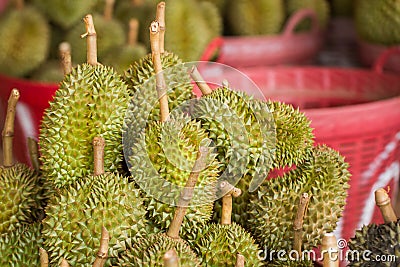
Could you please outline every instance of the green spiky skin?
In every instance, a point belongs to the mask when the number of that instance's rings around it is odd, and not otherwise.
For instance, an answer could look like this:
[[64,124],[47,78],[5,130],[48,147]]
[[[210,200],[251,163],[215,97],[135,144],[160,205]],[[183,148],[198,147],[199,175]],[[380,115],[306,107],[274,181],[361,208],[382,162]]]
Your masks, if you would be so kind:
[[93,150],[91,143],[95,136],[102,136],[107,144],[105,148],[105,170],[111,172],[119,170],[123,164],[122,145],[122,126],[129,99],[127,87],[116,72],[112,68],[100,65],[94,66],[84,64],[73,68],[71,74],[66,75],[55,95],[54,99],[50,103],[50,107],[46,109],[40,128],[39,140],[43,175],[53,182],[56,189],[71,184],[76,180],[93,173]]
[[[297,11],[305,8],[314,10],[317,15],[318,22],[321,28],[326,28],[328,24],[330,17],[330,6],[327,0],[304,0],[300,1],[296,0],[286,0],[287,10],[289,17]],[[309,21],[301,22],[297,28],[300,30],[308,30],[312,27]]]
[[195,0],[189,0],[185,1],[177,0],[168,0],[165,13],[166,26],[166,30],[168,33],[165,37],[165,45],[166,49],[173,51],[185,61],[192,61],[199,60],[204,50],[210,41],[221,34],[222,30],[222,20],[215,5],[209,2],[201,3]]
[[34,7],[27,6],[20,10],[11,10],[5,13],[0,19],[0,73],[12,76],[22,77],[40,65],[46,58],[48,53],[50,42],[50,30],[46,20]]
[[108,230],[110,235],[107,266],[114,261],[120,248],[120,243],[127,238],[140,238],[146,235],[145,229],[146,225],[144,201],[140,191],[127,178],[111,173],[97,176],[89,176],[79,181],[73,186],[63,190],[51,200],[46,210],[47,217],[43,221],[43,228],[42,232],[44,240],[43,245],[49,255],[51,266],[57,266],[63,257],[73,266],[92,266],[100,245],[101,231],[103,225]]
[[12,167],[0,167],[0,234],[9,231],[13,231],[21,225],[33,222],[39,219],[43,215],[44,203],[44,197],[40,185],[40,179],[32,169],[23,164],[17,164]]
[[105,57],[103,61],[104,64],[111,66],[119,73],[122,75],[129,67],[137,61],[144,57],[147,53],[147,48],[140,44],[138,44],[133,46],[127,45],[114,49],[108,53]]
[[350,175],[347,164],[342,156],[336,151],[328,147],[320,145],[312,149],[307,159],[304,163],[281,178],[276,178],[265,182],[259,189],[256,196],[248,206],[249,220],[246,225],[263,247],[267,247],[269,250],[284,249],[290,250],[293,242],[293,223],[297,210],[299,199],[302,193],[308,193],[311,197],[304,220],[303,227],[303,241],[304,249],[311,249],[321,243],[323,233],[331,232],[336,228],[336,224],[341,216],[347,195],[348,183]]
[[238,0],[229,2],[227,13],[227,23],[232,34],[239,35],[269,35],[279,33],[285,19],[285,13],[283,0],[255,0],[251,1],[241,0]]
[[262,266],[260,259],[258,257],[259,248],[250,234],[243,229],[240,225],[234,223],[230,225],[211,224],[208,228],[207,231],[197,244],[197,251],[200,256],[202,262],[202,266],[218,267],[219,266],[235,266],[237,252],[244,256],[246,266]]
[[[397,267],[400,263],[400,218],[395,222],[385,223],[380,225],[372,224],[363,226],[362,229],[356,231],[355,236],[349,240],[349,248],[353,251],[358,251],[362,253],[366,251],[371,252],[367,255],[370,260],[369,262],[361,256],[357,259],[356,257],[352,258],[349,258],[349,266],[372,266],[370,262],[374,262],[377,266],[390,266]],[[391,260],[386,262],[381,261],[385,255],[387,257],[390,255],[396,257],[395,261]]]
[[0,265],[3,266],[12,267],[39,266],[40,260],[38,251],[43,241],[41,237],[41,224],[37,222],[37,223],[23,225],[18,227],[14,230],[9,232],[0,234]]
[[[97,14],[93,14],[93,20],[95,27],[96,31],[97,43],[97,53],[99,62],[102,62],[109,52],[126,43],[126,35],[123,28],[122,24],[118,21],[114,19],[110,20],[106,20],[102,15]],[[66,38],[67,42],[71,44],[71,52],[72,60],[78,64],[86,62],[87,58],[86,50],[86,39],[79,36],[85,32],[85,28],[83,22],[76,25],[67,33]]]
[[50,61],[46,62],[38,69],[33,73],[32,78],[33,80],[51,83],[58,83],[62,81],[64,77],[64,73],[61,65],[59,61],[52,60],[54,61]]
[[358,35],[363,39],[370,42],[385,45],[398,45],[400,42],[400,1],[384,1],[362,0],[358,0],[355,4],[355,14],[354,21]]
[[[135,174],[134,180],[139,181],[151,181],[148,185],[157,190],[163,190],[168,197],[176,193],[176,199],[172,205],[161,200],[164,195],[160,194],[155,199],[150,196],[147,205],[148,217],[161,229],[168,229],[173,219],[175,209],[180,191],[163,184],[159,184],[156,180],[151,178],[155,175],[169,182],[182,188],[185,186],[196,159],[199,147],[202,141],[208,137],[205,131],[200,127],[200,123],[192,121],[187,122],[180,115],[164,123],[156,122],[149,124],[146,135],[146,141],[147,147],[144,149],[138,144],[133,147],[132,156],[130,159],[132,165],[131,172]],[[215,160],[215,155],[211,155],[209,159],[206,169],[200,171],[193,198],[184,218],[180,236],[190,243],[197,238],[199,232],[211,218],[213,207],[212,200],[216,198],[215,193],[216,182],[219,174],[219,162]],[[140,155],[143,153],[148,156],[155,171],[154,173],[144,166],[142,157]],[[179,133],[172,132],[183,127]]]
[[163,257],[166,252],[171,249],[174,249],[178,255],[180,267],[196,267],[201,265],[196,255],[185,241],[181,239],[173,239],[162,233],[151,235],[136,242],[133,242],[128,238],[124,244],[124,250],[119,255],[116,266],[149,267],[163,267]]
[[69,0],[68,1],[60,0],[34,0],[34,4],[54,22],[63,28],[67,29],[79,22],[79,20],[87,14],[91,13],[92,9],[97,1],[93,0],[94,1]]

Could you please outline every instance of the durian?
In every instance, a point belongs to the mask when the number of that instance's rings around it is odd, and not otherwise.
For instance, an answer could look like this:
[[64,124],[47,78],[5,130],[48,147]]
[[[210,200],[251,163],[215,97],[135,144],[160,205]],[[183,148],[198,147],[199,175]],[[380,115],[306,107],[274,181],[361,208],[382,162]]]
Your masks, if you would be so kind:
[[36,172],[24,164],[18,163],[14,164],[13,157],[13,146],[14,124],[15,115],[17,102],[20,96],[19,91],[13,88],[10,95],[4,127],[2,132],[3,144],[2,148],[3,152],[3,166],[0,166],[0,234],[15,231],[19,226],[34,222],[41,218],[43,214],[44,205],[42,191],[40,186],[41,180]]
[[42,173],[58,188],[72,184],[77,180],[92,173],[93,167],[93,156],[90,140],[99,135],[106,139],[107,145],[105,152],[105,165],[106,171],[114,172],[123,168],[122,142],[122,128],[123,120],[129,101],[129,96],[126,84],[122,80],[120,76],[110,67],[104,66],[97,63],[95,31],[91,15],[86,15],[85,20],[88,34],[88,63],[82,64],[72,69],[71,73],[66,75],[55,94],[54,98],[50,103],[50,107],[46,109],[40,128],[39,140],[42,164]]
[[12,76],[22,77],[39,66],[47,58],[50,42],[50,30],[47,21],[39,11],[35,7],[28,5],[24,5],[23,0],[18,0],[17,8],[4,13],[0,18],[0,73]]
[[387,0],[382,1],[366,0],[355,0],[354,15],[354,21],[358,35],[364,40],[370,42],[385,45],[396,45],[400,43],[400,2]]
[[251,1],[243,0],[236,0],[227,5],[227,23],[230,31],[235,35],[248,35],[252,36],[257,35],[268,35],[280,33],[285,17],[285,9],[283,0],[255,0]]
[[[328,24],[330,16],[330,6],[327,0],[301,0],[303,1],[295,0],[286,0],[286,6],[289,17],[296,12],[301,9],[310,9],[316,12],[319,25],[322,29],[326,28]],[[308,30],[312,27],[309,21],[301,22],[297,28],[300,30]]]
[[[113,8],[115,0],[108,0],[104,2],[106,3],[103,14],[93,13],[93,19],[96,26],[96,31],[98,46],[98,53],[99,61],[102,62],[109,52],[126,43],[126,36],[123,25],[117,20],[113,18]],[[74,60],[74,62],[81,63],[85,62],[86,56],[85,41],[81,39],[80,35],[81,31],[81,25],[76,25],[67,33],[66,37],[66,41],[70,43],[72,47],[72,57]]]
[[128,39],[128,43],[120,47],[117,47],[108,53],[105,57],[103,62],[113,67],[117,71],[122,74],[130,67],[130,65],[144,57],[147,53],[147,50],[145,46],[137,42],[137,36],[138,32],[139,24],[138,20],[132,19],[129,23],[130,26],[129,31]]
[[221,183],[221,185],[224,189],[228,188],[226,193],[223,198],[223,210],[221,220],[221,224],[214,224],[214,223],[207,227],[199,241],[196,244],[196,252],[200,255],[203,266],[234,266],[236,261],[236,254],[239,253],[245,257],[246,261],[246,266],[262,266],[261,262],[258,256],[259,248],[250,234],[239,225],[235,223],[231,223],[232,201],[232,194],[236,197],[240,195],[240,190],[236,188],[232,188],[225,182]]
[[44,249],[48,251],[51,265],[59,264],[63,258],[73,266],[91,266],[95,259],[96,252],[100,242],[100,234],[103,225],[109,231],[110,235],[107,265],[113,264],[120,249],[120,244],[128,238],[135,240],[142,238],[146,233],[145,208],[143,204],[144,200],[139,189],[137,189],[134,183],[128,181],[128,178],[114,173],[104,173],[104,138],[97,137],[93,139],[94,149],[94,174],[79,180],[67,189],[62,189],[50,202],[46,210],[47,217],[43,221],[42,235],[44,239],[43,244]]
[[306,160],[294,170],[287,173],[282,177],[274,178],[265,182],[252,197],[251,202],[248,206],[249,219],[247,225],[261,245],[271,250],[290,249],[292,243],[295,203],[297,203],[298,195],[302,193],[308,193],[311,197],[308,207],[307,215],[304,220],[303,229],[303,239],[304,249],[310,249],[321,243],[321,238],[324,232],[332,232],[335,228],[339,218],[341,217],[347,195],[348,183],[350,175],[347,164],[342,156],[336,151],[324,145],[319,145],[310,149]]

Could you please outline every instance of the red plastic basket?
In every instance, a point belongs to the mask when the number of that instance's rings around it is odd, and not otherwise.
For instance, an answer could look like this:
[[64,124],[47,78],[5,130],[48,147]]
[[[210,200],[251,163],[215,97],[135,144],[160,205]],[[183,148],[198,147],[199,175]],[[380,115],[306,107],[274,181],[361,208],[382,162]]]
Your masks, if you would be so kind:
[[[392,198],[396,196],[399,182],[400,168],[400,76],[382,72],[384,61],[389,56],[386,54],[378,60],[373,70],[315,67],[256,67],[239,69],[245,74],[256,84],[258,88],[250,81],[238,76],[236,71],[213,65],[207,69],[207,62],[204,67],[199,68],[205,80],[214,83],[220,84],[223,79],[227,79],[231,87],[245,91],[261,99],[267,98],[286,102],[300,108],[311,119],[317,143],[324,143],[338,150],[349,162],[352,175],[347,203],[344,213],[336,232],[337,237],[348,239],[354,235],[356,229],[363,225],[372,222],[379,223],[383,222],[380,214],[374,203],[374,192],[377,188],[391,186],[390,194]],[[390,54],[400,53],[400,49],[391,50]]]
[[386,57],[389,57],[384,59],[387,63],[385,65],[385,69],[389,71],[393,71],[399,73],[400,71],[400,55],[388,58],[392,55],[390,52],[391,49],[396,49],[400,48],[400,45],[394,46],[389,46],[379,45],[367,42],[359,39],[357,40],[358,46],[358,53],[359,59],[362,64],[366,66],[372,66],[379,56],[382,59],[381,55],[386,52]]
[[[282,34],[280,35],[263,36],[235,37],[231,36],[219,37],[213,40],[206,49],[200,60],[206,61],[210,60],[216,52],[218,53],[217,62],[229,65],[235,67],[244,67],[262,65],[297,64],[310,62],[316,55],[322,46],[323,42],[323,34],[318,24],[318,20],[314,11],[309,9],[302,9],[295,13],[288,21]],[[294,33],[297,24],[306,18],[310,18],[312,22],[312,28],[309,32],[301,33]]]

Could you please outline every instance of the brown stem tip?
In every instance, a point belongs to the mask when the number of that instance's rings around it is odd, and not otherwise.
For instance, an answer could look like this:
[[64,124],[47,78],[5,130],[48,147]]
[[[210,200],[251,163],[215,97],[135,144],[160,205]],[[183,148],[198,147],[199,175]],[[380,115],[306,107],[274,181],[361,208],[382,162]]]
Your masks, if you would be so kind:
[[244,267],[245,265],[245,259],[243,255],[239,253],[237,253],[236,264],[235,262],[235,267]]
[[67,260],[63,258],[61,262],[60,267],[69,267],[70,266]]
[[339,257],[338,253],[339,253],[338,249],[337,242],[335,235],[331,233],[328,233],[323,236],[322,241],[321,248],[321,252],[323,256],[323,267],[339,267]]
[[164,48],[165,30],[165,2],[160,2],[157,6],[156,17],[156,21],[159,23],[160,37],[159,41],[160,53],[164,54],[163,53],[165,52]]
[[20,97],[20,93],[17,89],[13,89],[10,94],[8,101],[6,116],[4,126],[2,133],[3,143],[3,164],[5,167],[9,167],[13,166],[13,143],[15,118],[16,114],[16,109],[17,103]]
[[39,248],[40,262],[40,267],[48,267],[49,265],[48,253],[43,248]]
[[129,22],[129,28],[128,41],[128,45],[133,47],[134,46],[137,44],[138,35],[139,27],[139,20],[137,19],[131,19]]
[[86,31],[85,33],[81,35],[81,38],[87,38],[87,63],[94,66],[98,65],[97,58],[97,42],[96,31],[94,25],[93,18],[91,14],[87,14],[83,19],[84,23],[85,23]]
[[375,201],[377,206],[379,207],[385,222],[387,223],[389,222],[393,222],[397,221],[397,217],[395,213],[391,204],[391,201],[389,196],[385,189],[381,188],[375,191]]
[[293,225],[294,235],[294,240],[293,247],[299,254],[300,255],[301,254],[302,246],[302,234],[303,222],[310,198],[309,194],[305,193],[303,193],[300,198],[296,215]]
[[193,66],[191,69],[190,74],[192,78],[199,88],[203,95],[208,95],[212,93],[212,90],[204,79],[201,75],[196,66]]
[[72,70],[72,64],[71,51],[71,47],[69,43],[67,42],[61,42],[59,46],[59,51],[62,65],[63,69],[64,75],[70,74]]
[[102,230],[100,243],[100,247],[98,252],[96,256],[96,259],[93,265],[93,267],[102,267],[104,266],[108,256],[108,248],[110,236],[109,233],[105,227],[103,225]]
[[232,185],[225,181],[224,181],[220,183],[220,188],[222,192],[226,192],[222,198],[222,205],[221,224],[224,225],[230,225],[232,222],[232,218],[231,220],[232,214],[232,197],[238,197],[241,195],[242,191],[238,188],[232,186]]
[[93,139],[94,159],[94,174],[95,176],[99,175],[104,174],[104,155],[105,141],[103,137],[96,137]]
[[164,267],[179,267],[179,261],[178,256],[175,250],[174,249],[170,249],[172,250],[167,251],[163,257]]

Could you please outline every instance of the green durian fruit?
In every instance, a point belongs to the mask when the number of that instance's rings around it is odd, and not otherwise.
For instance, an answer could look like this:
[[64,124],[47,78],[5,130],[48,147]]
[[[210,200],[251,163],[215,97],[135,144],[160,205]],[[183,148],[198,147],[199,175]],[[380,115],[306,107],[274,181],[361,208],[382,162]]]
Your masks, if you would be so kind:
[[30,266],[39,266],[40,261],[39,254],[39,249],[43,241],[41,234],[41,224],[37,222],[35,223],[22,225],[11,231],[4,233],[0,233],[0,265],[3,266],[13,267]]
[[58,195],[51,199],[46,210],[47,217],[43,221],[43,228],[42,232],[44,240],[43,245],[49,254],[50,264],[56,266],[64,258],[73,266],[92,266],[100,243],[100,234],[103,225],[109,231],[110,235],[107,265],[114,262],[120,249],[120,243],[129,238],[137,239],[143,237],[146,233],[146,225],[144,201],[140,191],[136,188],[134,183],[128,181],[128,178],[112,173],[107,173],[96,176],[89,176],[81,179],[67,189],[62,189]]
[[197,248],[196,250],[201,259],[203,266],[234,266],[236,261],[236,254],[239,253],[245,257],[246,266],[262,266],[261,261],[258,257],[259,248],[250,234],[243,229],[240,225],[233,223],[231,225],[211,224],[207,229],[197,244]]
[[275,34],[281,31],[285,18],[284,0],[252,0],[254,1],[239,0],[235,1],[231,1],[227,7],[227,24],[231,33],[235,35],[268,35]]
[[385,45],[396,45],[400,43],[400,2],[396,0],[392,1],[357,0],[355,3],[354,12],[354,21],[358,35],[363,39],[370,42]]
[[62,81],[64,77],[64,73],[60,62],[56,60],[46,61],[42,66],[41,64],[40,68],[35,71],[32,76],[32,79],[36,81],[46,82],[53,83],[58,83]]
[[73,68],[70,74],[66,75],[49,106],[45,111],[40,128],[39,140],[43,175],[53,182],[56,188],[60,188],[71,184],[75,181],[93,172],[93,152],[89,142],[96,136],[105,137],[107,145],[105,149],[105,170],[113,173],[123,166],[122,143],[122,126],[125,114],[129,101],[129,94],[126,85],[115,71],[110,67],[99,65],[93,66],[86,63]]
[[[349,266],[391,266],[395,267],[400,265],[400,218],[396,221],[379,225],[373,224],[363,226],[362,229],[356,231],[355,236],[349,240],[349,249],[352,251],[358,251],[361,255],[348,258],[349,262]],[[383,261],[384,257],[388,261]],[[364,252],[368,251],[367,256]],[[390,260],[389,257],[393,257]]]
[[[321,28],[326,28],[328,24],[330,17],[330,6],[327,0],[301,0],[303,1],[295,0],[286,0],[286,5],[288,16],[292,15],[296,12],[301,9],[305,9],[305,8],[314,10],[317,16],[318,21]],[[311,25],[309,21],[305,21],[300,23],[297,29],[302,30],[307,30],[311,28]]]
[[[97,13],[93,15],[93,19],[96,26],[97,44],[98,44],[97,49],[99,61],[102,62],[105,57],[107,57],[108,53],[113,50],[122,45],[126,42],[126,38],[124,28],[122,24],[118,21],[114,19],[108,19],[101,15]],[[78,24],[69,31],[66,36],[66,41],[71,44],[72,56],[74,62],[78,63],[82,63],[86,61],[86,41],[79,36],[83,33],[82,29],[82,25]]]
[[69,1],[61,0],[33,0],[34,5],[38,7],[42,11],[55,23],[65,29],[71,28],[75,24],[77,24],[82,17],[86,14],[90,13],[98,0],[83,1],[79,0],[67,0]]
[[50,42],[50,30],[46,20],[38,10],[31,6],[26,6],[21,8],[10,10],[4,13],[0,18],[0,73],[12,76],[22,77],[40,65],[47,58]]
[[130,24],[130,28],[128,36],[128,43],[120,47],[116,48],[109,52],[105,57],[103,62],[108,65],[112,66],[118,72],[122,74],[135,62],[140,60],[142,58],[147,55],[147,50],[145,46],[137,42],[137,36],[139,27],[138,20],[132,20],[128,23]]
[[156,267],[164,267],[162,258],[167,251],[173,248],[179,256],[179,267],[192,267],[201,266],[199,261],[196,255],[185,241],[181,239],[173,239],[164,234],[155,234],[134,242],[130,239],[127,239],[124,243],[125,250],[118,255],[116,266]]
[[210,41],[222,33],[222,20],[215,5],[209,2],[199,2],[195,0],[188,0],[184,1],[178,0],[168,0],[166,4],[165,18],[166,22],[166,29],[169,33],[165,39],[165,46],[169,51],[173,51],[185,61],[192,61],[199,60],[204,50]]
[[270,250],[291,249],[293,233],[293,225],[299,194],[308,193],[311,197],[308,206],[307,215],[304,219],[303,228],[303,239],[304,249],[311,249],[321,243],[323,232],[331,232],[336,228],[336,224],[341,216],[347,195],[348,183],[350,175],[347,164],[338,152],[324,145],[320,145],[311,149],[304,163],[280,178],[274,178],[264,182],[248,206],[249,219],[246,225],[251,231],[262,246]]

